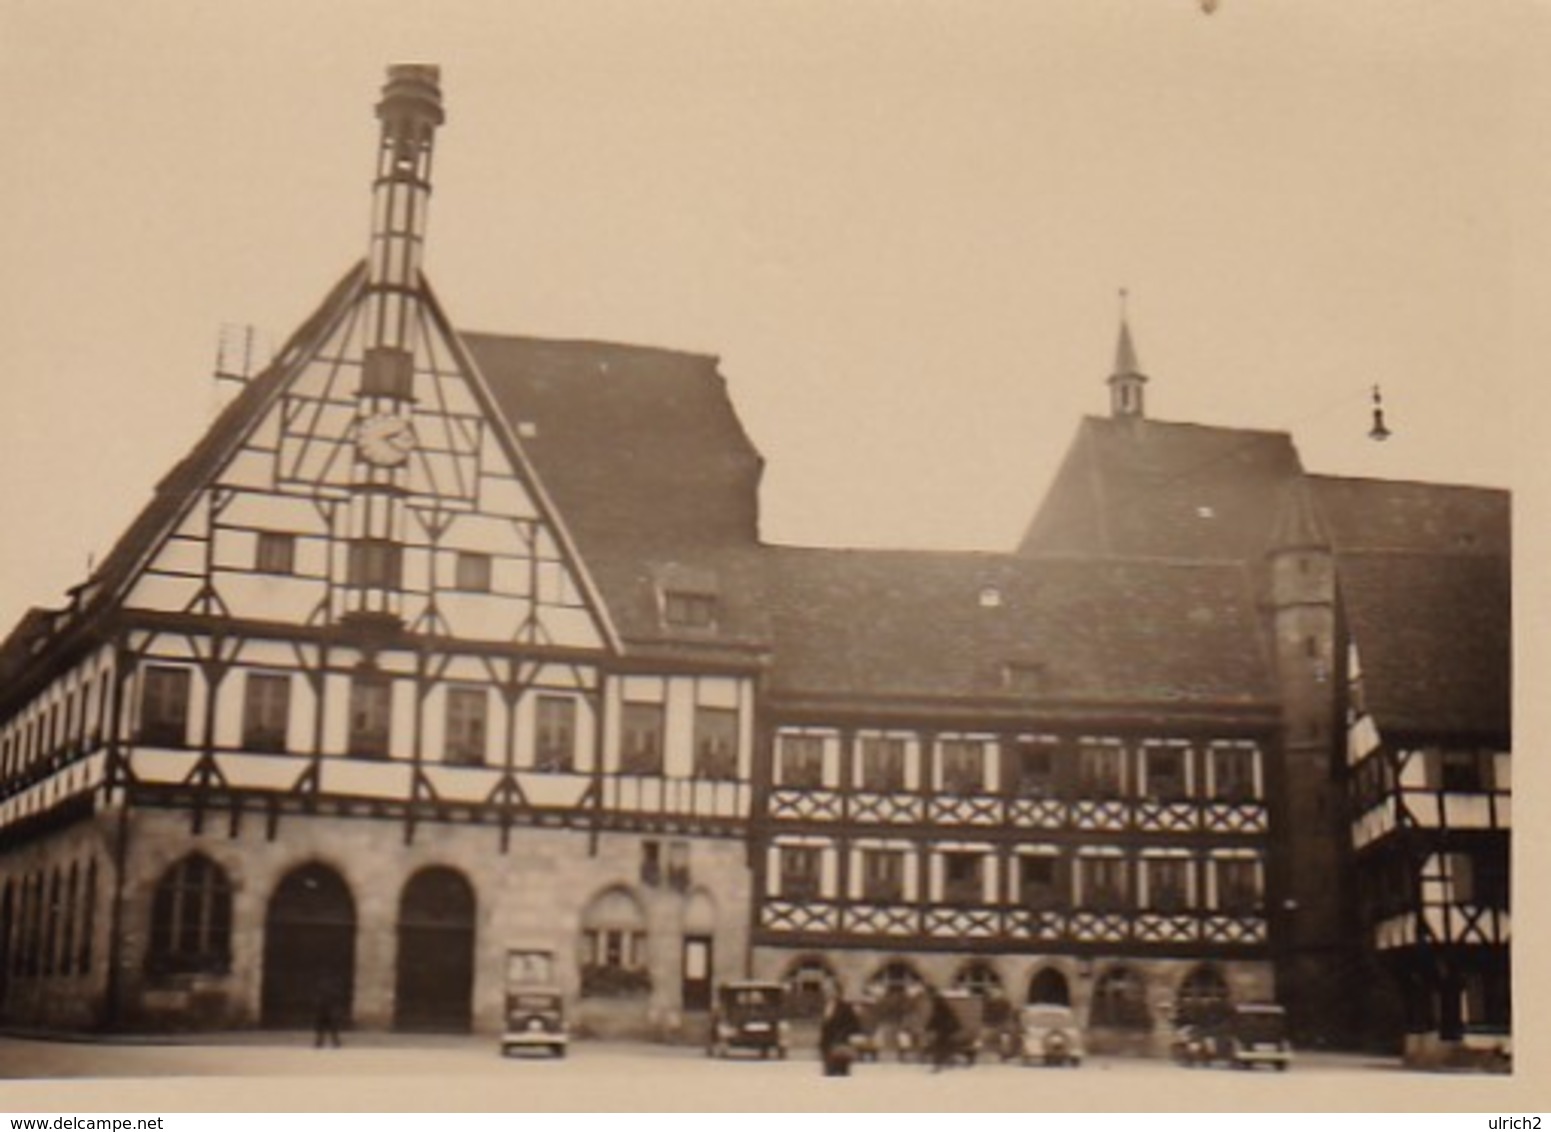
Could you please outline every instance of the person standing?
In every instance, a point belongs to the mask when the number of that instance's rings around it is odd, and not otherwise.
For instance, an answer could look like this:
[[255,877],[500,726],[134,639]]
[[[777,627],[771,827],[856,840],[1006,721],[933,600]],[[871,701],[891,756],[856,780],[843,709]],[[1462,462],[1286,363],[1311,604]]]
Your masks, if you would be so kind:
[[340,1048],[342,1044],[339,1029],[339,1018],[341,1010],[340,996],[334,980],[324,976],[318,980],[315,1022],[315,1048],[323,1048],[326,1043],[335,1048]]
[[935,987],[928,990],[929,1010],[925,1025],[927,1050],[931,1059],[933,1072],[939,1072],[949,1064],[952,1056],[954,1040],[961,1027],[959,1019],[940,992]]
[[837,991],[826,997],[819,1033],[819,1047],[824,1076],[849,1076],[855,1057],[852,1038],[861,1031],[860,1020],[854,1008]]

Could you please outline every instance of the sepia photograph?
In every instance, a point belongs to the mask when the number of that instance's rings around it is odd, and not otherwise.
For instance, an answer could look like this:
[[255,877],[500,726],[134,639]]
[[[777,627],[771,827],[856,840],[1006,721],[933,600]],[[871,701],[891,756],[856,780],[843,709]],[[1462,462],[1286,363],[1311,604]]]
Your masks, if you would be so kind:
[[242,2],[0,0],[0,90],[9,109],[0,352],[0,1110],[11,1112],[1500,1112],[1547,1106],[1537,1065],[1544,769],[1514,759],[1548,729],[1533,695],[1546,628],[1545,313],[1551,301],[1551,5],[1525,0],[979,0]]

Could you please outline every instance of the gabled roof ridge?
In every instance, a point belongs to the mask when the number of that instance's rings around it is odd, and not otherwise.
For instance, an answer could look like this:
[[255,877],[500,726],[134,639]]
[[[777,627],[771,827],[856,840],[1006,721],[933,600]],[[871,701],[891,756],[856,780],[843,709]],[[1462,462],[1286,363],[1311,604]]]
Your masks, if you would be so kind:
[[485,330],[457,329],[456,333],[461,337],[580,349],[602,349],[623,353],[659,355],[706,362],[718,369],[722,360],[719,354],[682,348],[581,337],[552,337],[528,334],[516,334]]
[[1350,475],[1327,473],[1305,472],[1305,476],[1310,480],[1331,483],[1368,484],[1405,487],[1416,487],[1512,496],[1512,488],[1489,485],[1460,483],[1446,481]]
[[1022,557],[1012,552],[970,549],[961,550],[948,548],[793,546],[795,545],[764,543],[759,549],[782,554],[819,556],[890,557],[946,560],[951,558],[1008,561],[1019,561]]
[[1245,560],[1235,556],[1216,557],[1127,553],[1109,550],[1092,552],[1073,550],[1040,550],[1014,556],[1027,561],[1056,560],[1067,560],[1076,562],[1093,561],[1108,563],[1130,563],[1187,567],[1221,567],[1246,568]]
[[778,544],[765,544],[759,549],[792,556],[863,557],[945,561],[951,559],[1022,566],[1035,563],[1133,565],[1196,569],[1205,567],[1244,570],[1248,567],[1243,560],[1232,557],[1198,557],[1132,554],[1110,551],[1095,552],[1058,550],[1027,553],[980,550],[848,547],[809,547]]
[[[1183,431],[1188,430],[1286,438],[1291,443],[1292,431],[1284,428],[1256,428],[1191,421],[1177,421],[1149,416],[1135,421],[1119,421],[1120,426],[1128,428],[1164,428]],[[1091,422],[1113,427],[1117,424],[1117,419],[1108,415],[1085,414],[1081,421],[1086,426]]]

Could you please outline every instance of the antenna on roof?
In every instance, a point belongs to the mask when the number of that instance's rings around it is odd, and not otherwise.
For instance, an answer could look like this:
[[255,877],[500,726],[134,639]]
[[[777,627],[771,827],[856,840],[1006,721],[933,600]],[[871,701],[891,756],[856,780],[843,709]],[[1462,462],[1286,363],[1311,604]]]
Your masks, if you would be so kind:
[[1372,426],[1368,434],[1369,439],[1376,441],[1383,441],[1389,438],[1391,431],[1385,425],[1381,387],[1376,384],[1372,388]]

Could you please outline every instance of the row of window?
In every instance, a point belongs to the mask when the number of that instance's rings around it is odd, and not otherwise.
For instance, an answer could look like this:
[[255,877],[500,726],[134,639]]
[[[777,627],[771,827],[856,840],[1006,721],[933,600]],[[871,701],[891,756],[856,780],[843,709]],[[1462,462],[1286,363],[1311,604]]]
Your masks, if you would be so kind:
[[[178,747],[186,743],[190,703],[191,673],[188,668],[154,665],[144,669],[139,738],[143,744]],[[283,673],[250,672],[246,675],[243,714],[243,746],[251,751],[285,752],[293,676]],[[373,672],[354,675],[349,692],[347,751],[356,757],[387,758],[392,736],[392,678]],[[446,690],[442,760],[454,765],[480,765],[486,762],[490,695],[485,685],[452,686]],[[578,739],[577,700],[569,695],[540,694],[536,697],[533,770],[567,772],[576,767]],[[660,775],[664,772],[666,713],[663,703],[624,702],[620,720],[620,771],[631,774]],[[724,780],[738,777],[738,714],[736,709],[696,706],[694,720],[694,775],[701,778]]]
[[[1044,911],[1074,906],[1099,910],[1143,909],[1169,912],[1209,906],[1204,894],[1211,893],[1210,907],[1230,913],[1249,913],[1263,904],[1262,871],[1258,858],[1162,856],[1077,855],[1046,853],[1017,855],[1010,877],[1013,899],[1023,907]],[[899,903],[913,899],[907,879],[912,850],[868,847],[858,852],[860,900],[876,903]],[[992,854],[979,850],[953,850],[940,853],[942,903],[969,906],[987,904],[987,876]],[[778,892],[783,899],[817,899],[823,896],[826,848],[819,846],[780,846]]]
[[[1144,743],[1136,752],[1114,739],[1063,740],[1053,737],[1025,737],[1000,741],[987,738],[939,738],[935,744],[931,780],[939,792],[974,795],[992,789],[993,762],[1006,789],[1017,796],[1116,799],[1134,795],[1168,801],[1200,796],[1226,801],[1247,801],[1259,797],[1257,747],[1243,742],[1213,743],[1203,752],[1179,743]],[[860,790],[878,792],[906,791],[909,741],[903,736],[862,736],[856,742],[852,780]],[[819,734],[780,735],[777,753],[777,782],[785,787],[816,788],[835,785],[832,774],[826,774],[826,736]]]
[[57,865],[46,873],[39,871],[8,881],[0,898],[0,975],[18,978],[83,975],[91,971],[98,884],[97,861],[89,858],[84,868],[74,860],[65,868]]
[[1370,855],[1355,873],[1359,906],[1369,923],[1422,908],[1454,905],[1505,910],[1510,906],[1511,877],[1508,841],[1504,840],[1432,854],[1419,862],[1397,848]]
[[[396,589],[402,587],[403,547],[390,539],[356,539],[350,544],[347,559],[347,584],[352,586]],[[297,574],[297,536],[289,533],[262,531],[257,533],[254,561],[254,571],[270,575],[293,576]],[[483,552],[457,551],[454,556],[451,590],[472,593],[491,593],[493,585],[493,556]]]
[[[1498,788],[1497,753],[1491,749],[1431,747],[1410,754],[1411,765],[1416,768],[1405,775],[1404,785],[1411,788],[1449,793],[1487,793]],[[1360,812],[1395,792],[1403,784],[1389,753],[1381,752],[1363,760],[1353,770],[1353,801]]]
[[48,706],[12,721],[0,736],[0,777],[10,777],[37,761],[74,746],[91,747],[100,742],[109,710],[111,676],[104,673],[94,681],[80,683],[66,695]]

